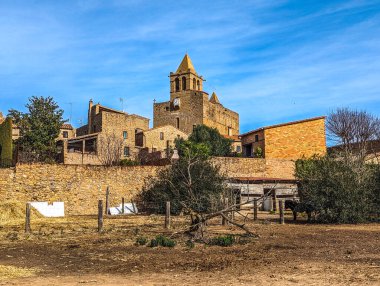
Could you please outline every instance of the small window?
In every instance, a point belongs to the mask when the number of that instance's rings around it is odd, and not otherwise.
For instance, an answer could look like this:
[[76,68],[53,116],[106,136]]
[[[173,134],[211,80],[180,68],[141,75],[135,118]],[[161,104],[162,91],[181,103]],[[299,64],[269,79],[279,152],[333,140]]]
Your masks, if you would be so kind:
[[186,90],[186,78],[184,77],[182,77],[182,90]]
[[176,120],[176,126],[179,130],[179,117],[177,117]]
[[68,138],[68,131],[63,131],[62,136],[63,134],[63,138]]
[[152,148],[152,152],[156,152],[157,150],[157,148]]
[[198,79],[197,84],[197,89],[200,90],[200,81]]
[[232,128],[230,127],[228,127],[228,135],[231,136],[232,136]]
[[160,140],[164,140],[164,133],[162,132],[160,132]]
[[169,111],[169,107],[167,105],[165,108],[166,111]]
[[128,132],[127,131],[123,131],[123,138],[126,139],[128,138]]
[[179,78],[176,78],[175,81],[175,90],[178,91],[180,90],[180,83]]
[[241,151],[241,146],[236,146],[236,152],[240,153]]
[[197,79],[193,78],[193,89],[196,90],[196,80]]
[[130,155],[130,148],[128,147],[124,147],[124,156],[126,157]]
[[258,142],[259,140],[259,135],[256,134],[255,137],[255,142]]

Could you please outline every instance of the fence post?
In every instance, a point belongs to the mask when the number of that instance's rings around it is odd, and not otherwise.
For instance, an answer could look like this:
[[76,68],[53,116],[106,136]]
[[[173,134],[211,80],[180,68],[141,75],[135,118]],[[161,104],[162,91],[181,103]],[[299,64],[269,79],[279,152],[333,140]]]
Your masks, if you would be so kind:
[[123,196],[122,198],[122,214],[126,213],[125,212],[124,210],[125,206],[125,201]]
[[109,214],[109,196],[110,192],[109,190],[109,186],[107,186],[106,193],[106,202],[105,213],[106,215]]
[[98,232],[102,232],[103,230],[103,202],[104,201],[100,200],[98,202]]
[[165,228],[168,229],[170,228],[170,201],[167,201],[166,204],[166,208],[165,223]]
[[30,203],[26,203],[26,214],[25,229],[25,233],[30,233],[31,229],[30,224],[31,206]]
[[258,215],[258,208],[257,199],[255,199],[254,202],[254,211],[253,209],[254,213],[254,219],[255,221],[259,218],[257,217]]
[[[228,208],[228,198],[224,198],[224,208]],[[227,220],[223,217],[222,218],[222,225],[226,225],[227,224]],[[229,214],[226,215],[229,216]]]
[[284,224],[285,223],[284,218],[284,202],[283,200],[279,200],[279,206],[280,220],[280,224]]

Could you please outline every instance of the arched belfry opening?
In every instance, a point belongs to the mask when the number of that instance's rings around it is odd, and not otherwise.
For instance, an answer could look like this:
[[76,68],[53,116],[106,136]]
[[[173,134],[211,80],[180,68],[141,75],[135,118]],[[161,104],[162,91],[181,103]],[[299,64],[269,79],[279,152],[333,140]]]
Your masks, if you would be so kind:
[[180,89],[180,83],[179,78],[176,78],[175,81],[175,91],[179,91]]
[[182,90],[186,90],[186,77],[182,77]]
[[197,79],[193,78],[193,90],[196,90],[196,80]]

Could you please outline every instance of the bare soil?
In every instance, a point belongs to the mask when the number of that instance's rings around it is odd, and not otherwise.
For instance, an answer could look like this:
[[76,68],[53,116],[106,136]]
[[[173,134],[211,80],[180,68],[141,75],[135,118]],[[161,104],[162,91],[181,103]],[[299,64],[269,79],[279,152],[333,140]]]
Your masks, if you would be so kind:
[[0,266],[21,270],[19,275],[8,276],[0,273],[0,285],[210,285],[376,285],[380,285],[380,224],[342,225],[330,225],[308,224],[304,222],[293,223],[289,214],[285,225],[278,225],[277,216],[259,212],[260,220],[256,222],[250,221],[246,224],[258,233],[259,239],[242,236],[243,232],[233,226],[221,226],[218,219],[208,226],[209,236],[235,234],[238,242],[231,247],[211,246],[196,242],[194,249],[186,245],[188,237],[181,234],[172,235],[178,244],[173,248],[139,246],[135,245],[136,239],[142,236],[150,239],[159,234],[170,235],[186,227],[186,219],[182,217],[173,217],[173,228],[168,232],[163,227],[164,218],[160,216],[122,216],[105,218],[103,233],[97,233],[97,216],[81,216],[62,219],[45,219],[37,218],[32,221],[32,234],[25,234],[22,221],[0,227]]

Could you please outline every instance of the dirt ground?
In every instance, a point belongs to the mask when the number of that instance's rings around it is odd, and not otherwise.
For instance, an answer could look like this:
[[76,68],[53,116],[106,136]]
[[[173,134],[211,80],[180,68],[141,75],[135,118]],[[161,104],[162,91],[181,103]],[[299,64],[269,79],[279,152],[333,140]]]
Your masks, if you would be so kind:
[[177,244],[174,248],[135,246],[136,239],[143,236],[150,239],[159,234],[169,235],[182,229],[187,221],[181,217],[173,217],[173,228],[166,232],[163,227],[164,218],[160,216],[122,216],[104,219],[105,231],[100,234],[96,232],[97,220],[96,216],[83,216],[60,219],[32,219],[32,234],[25,235],[23,222],[16,222],[0,227],[0,285],[209,285],[380,285],[380,224],[342,225],[328,225],[308,224],[304,222],[293,223],[289,214],[286,225],[278,225],[277,216],[259,212],[260,219],[256,222],[250,221],[246,225],[258,234],[260,238],[252,238],[241,236],[242,232],[234,226],[221,226],[218,219],[208,226],[210,236],[225,234],[235,234],[238,242],[231,247],[212,246],[196,243],[194,248],[190,248],[186,245],[187,237],[183,235],[174,235]]

